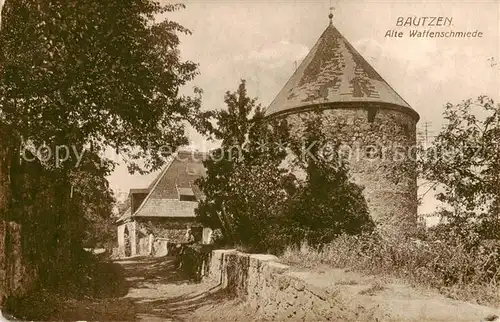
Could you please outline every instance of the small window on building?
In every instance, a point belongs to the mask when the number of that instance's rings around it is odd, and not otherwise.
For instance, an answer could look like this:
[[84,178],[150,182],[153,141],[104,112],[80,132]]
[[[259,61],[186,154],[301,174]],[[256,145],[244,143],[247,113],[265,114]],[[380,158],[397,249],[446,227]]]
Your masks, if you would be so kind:
[[406,137],[410,137],[410,133],[409,126],[407,124],[403,124],[403,131]]
[[180,195],[180,201],[196,201],[196,197],[193,195]]
[[178,189],[179,199],[181,201],[196,201],[196,197],[194,193],[192,188],[179,188],[178,186],[177,191]]
[[370,123],[374,123],[377,112],[377,109],[375,108],[370,108],[366,111],[368,111],[368,122]]

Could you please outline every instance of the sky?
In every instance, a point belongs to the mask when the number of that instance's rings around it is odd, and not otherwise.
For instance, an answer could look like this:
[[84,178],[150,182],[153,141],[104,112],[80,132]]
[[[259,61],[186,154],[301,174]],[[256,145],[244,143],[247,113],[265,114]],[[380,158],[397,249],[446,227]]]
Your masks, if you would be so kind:
[[[198,63],[200,75],[182,91],[190,93],[195,85],[203,89],[203,109],[222,109],[224,94],[227,90],[235,91],[241,78],[247,81],[249,95],[256,97],[263,106],[267,106],[277,94],[328,25],[329,7],[335,6],[333,22],[336,27],[380,74],[421,116],[417,129],[422,130],[427,122],[429,135],[437,134],[443,122],[441,115],[443,105],[448,102],[455,103],[484,94],[500,99],[500,1],[337,1],[256,1],[182,1],[187,7],[164,17],[178,22],[192,31],[192,35],[181,37],[180,53],[182,58]],[[109,178],[110,184],[114,191],[123,195],[131,188],[146,187],[157,174],[130,176],[124,165],[120,165]],[[440,16],[452,18],[452,27],[397,27],[396,22],[399,17],[409,17]],[[437,31],[482,31],[483,38],[411,38],[407,35],[410,29]],[[190,130],[189,136],[194,145],[202,151],[214,147],[215,143],[206,143],[202,137]],[[420,208],[420,212],[428,212],[435,208],[435,202],[430,198]],[[404,31],[405,36],[401,38],[385,37],[387,30]]]

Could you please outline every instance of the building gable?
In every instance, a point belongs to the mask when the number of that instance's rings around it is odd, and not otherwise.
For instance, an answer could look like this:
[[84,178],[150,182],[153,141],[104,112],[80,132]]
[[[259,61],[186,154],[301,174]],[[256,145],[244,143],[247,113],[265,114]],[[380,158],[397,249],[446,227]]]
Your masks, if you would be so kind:
[[[201,162],[207,158],[208,154],[200,152],[180,151],[173,155],[163,170],[150,186],[149,193],[137,210],[133,213],[132,217],[195,217],[194,209],[197,207],[198,201],[205,197],[195,183],[197,179],[205,175],[205,168]],[[188,198],[183,197],[185,195],[192,196]]]

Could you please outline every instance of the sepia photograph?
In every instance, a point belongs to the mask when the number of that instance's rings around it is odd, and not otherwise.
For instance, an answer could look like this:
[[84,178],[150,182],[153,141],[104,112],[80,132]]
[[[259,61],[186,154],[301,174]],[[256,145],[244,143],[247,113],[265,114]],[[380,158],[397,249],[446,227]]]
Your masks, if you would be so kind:
[[0,321],[312,321],[500,321],[500,1],[496,0],[232,0],[0,0]]

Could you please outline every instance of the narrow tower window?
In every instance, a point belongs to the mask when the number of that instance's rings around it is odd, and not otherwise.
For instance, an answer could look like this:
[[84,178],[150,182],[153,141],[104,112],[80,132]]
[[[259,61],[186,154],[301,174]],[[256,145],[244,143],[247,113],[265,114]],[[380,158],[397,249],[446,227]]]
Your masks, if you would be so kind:
[[366,111],[368,111],[368,121],[369,123],[373,123],[375,121],[375,117],[377,113],[377,109],[373,108],[370,108]]
[[405,135],[405,136],[409,138],[410,137],[410,133],[409,126],[407,124],[403,124],[403,131]]

